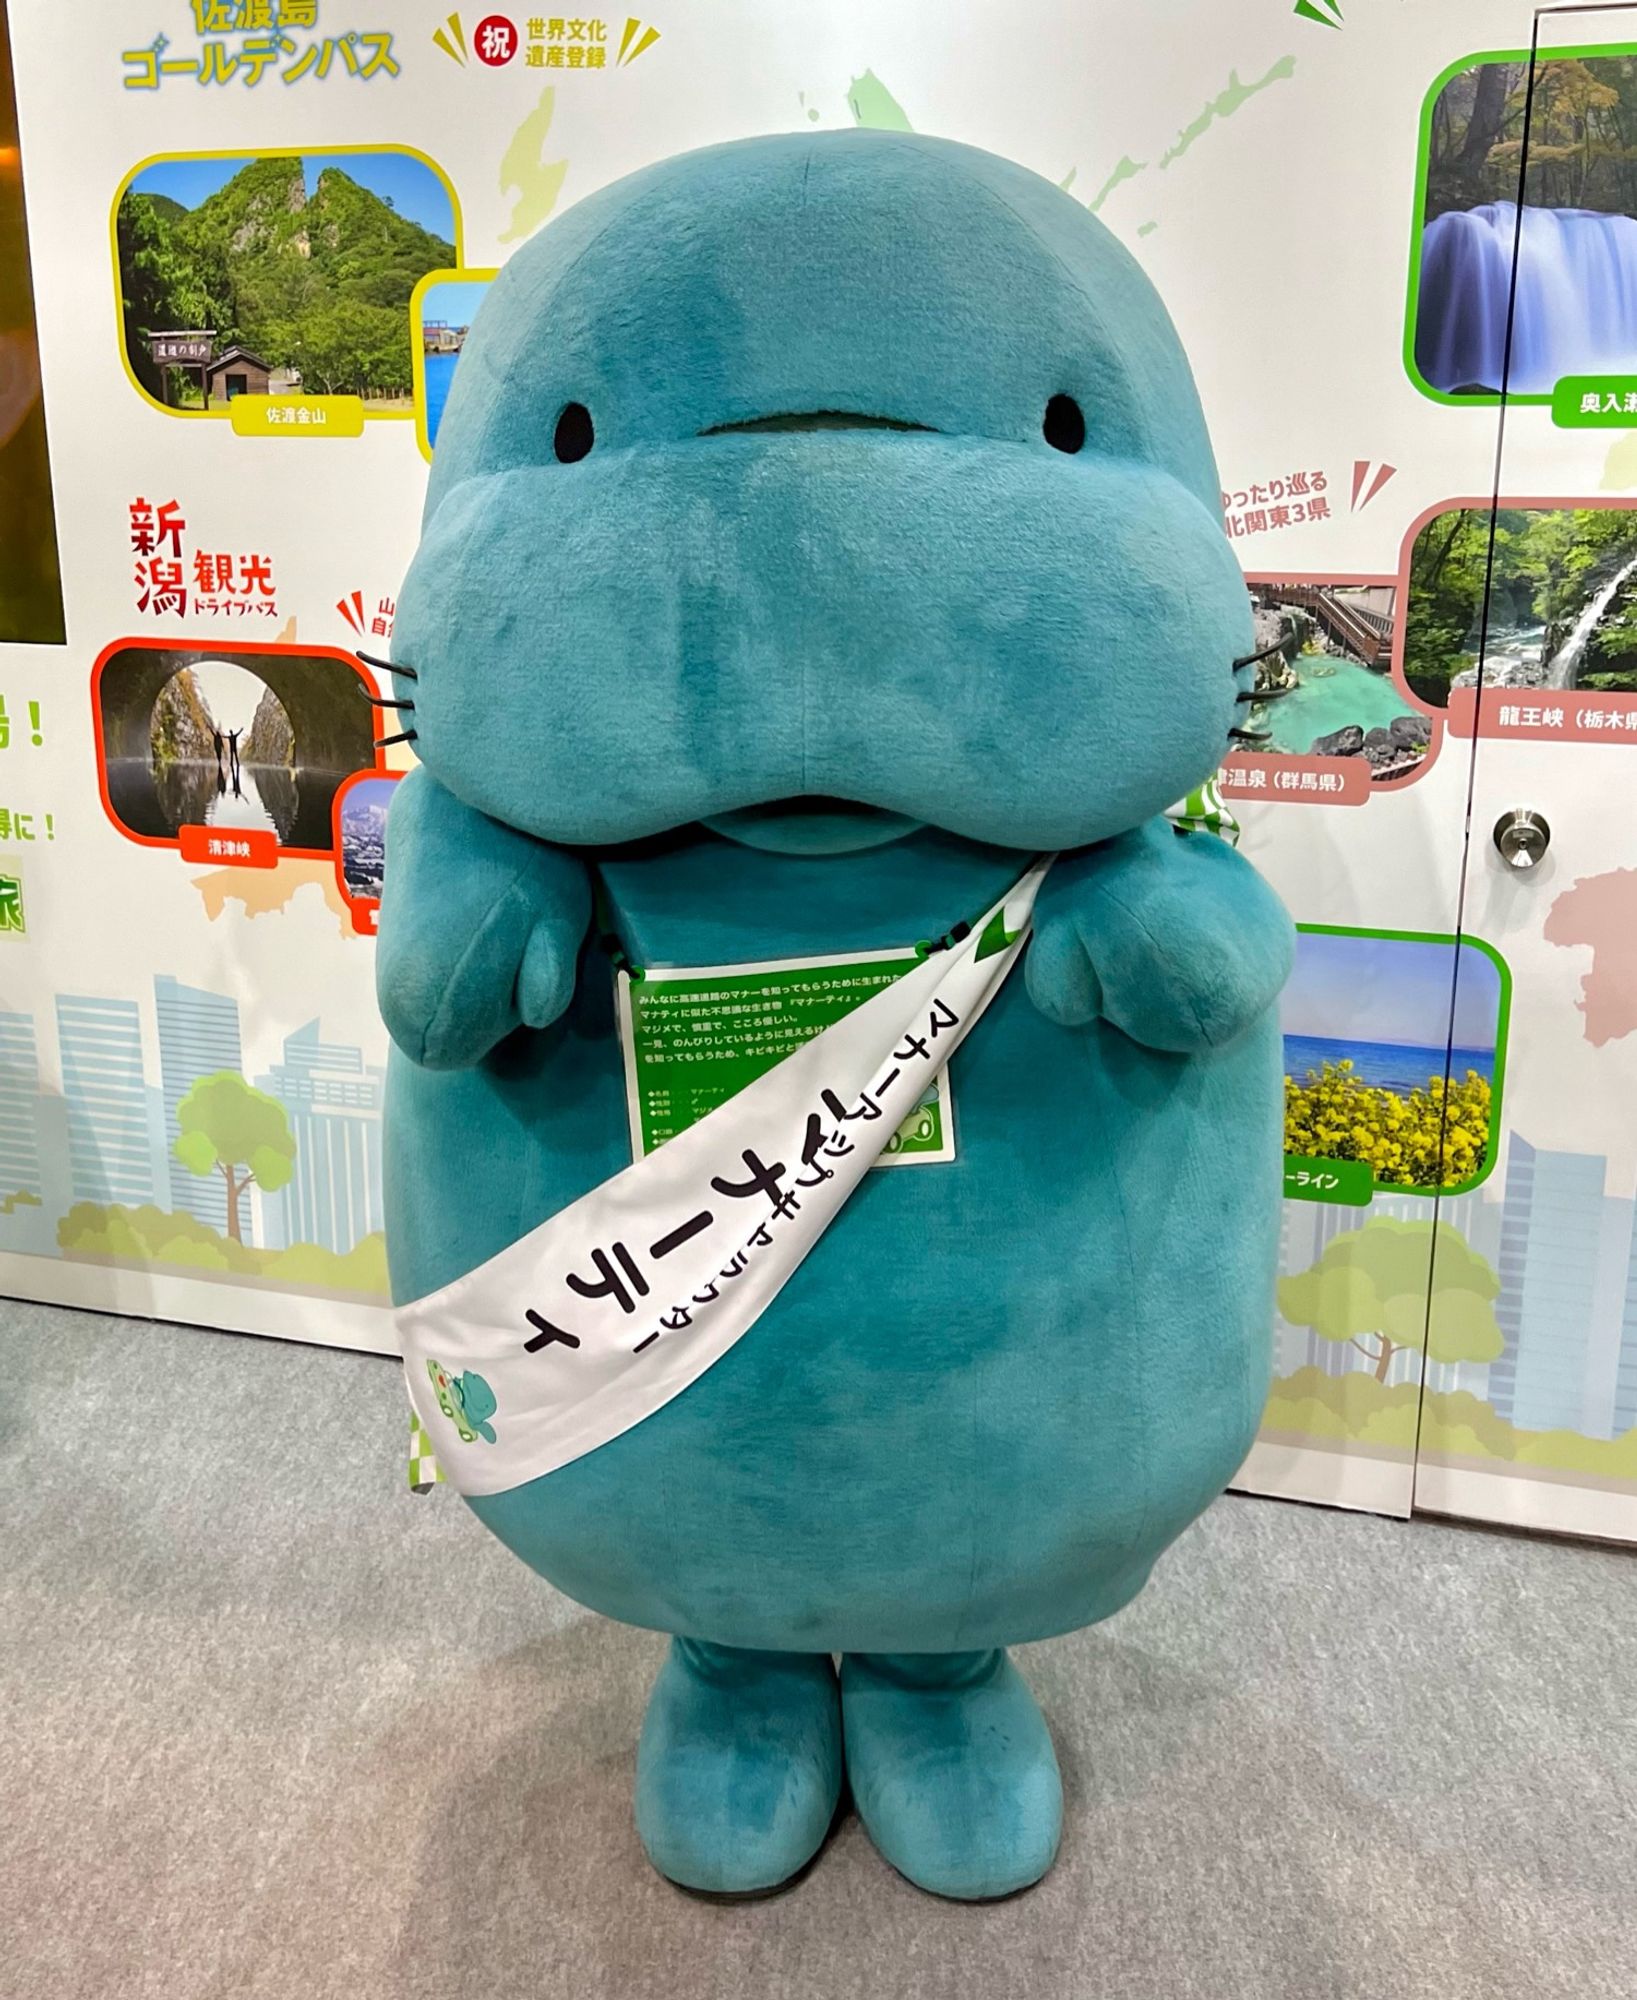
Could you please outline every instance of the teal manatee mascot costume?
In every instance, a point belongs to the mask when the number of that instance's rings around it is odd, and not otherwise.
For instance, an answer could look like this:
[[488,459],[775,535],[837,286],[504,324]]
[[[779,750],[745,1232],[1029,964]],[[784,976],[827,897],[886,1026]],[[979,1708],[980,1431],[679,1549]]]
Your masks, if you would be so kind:
[[[1006,1647],[1074,1630],[1118,1611],[1247,1453],[1266,1390],[1280,1183],[1281,1064],[1275,1005],[1293,940],[1277,898],[1226,842],[1166,816],[1219,766],[1252,681],[1253,623],[1190,370],[1162,305],[1132,259],[1078,201],[1020,167],[953,142],[851,131],[744,140],[665,161],[584,199],[515,255],[491,288],[463,354],[438,437],[421,542],[399,600],[391,701],[421,760],[392,804],[377,976],[393,1051],[387,1110],[388,1245],[399,1305],[443,1292],[633,1163],[611,938],[631,967],[721,967],[960,937],[1041,856],[1052,855],[1019,962],[950,1064],[955,1157],[869,1173],[756,1324],[665,1406],[545,1475],[468,1498],[486,1527],[563,1592],[613,1618],[673,1635],[636,1751],[637,1828],[655,1866],[681,1886],[723,1894],[769,1890],[815,1856],[847,1783],[874,1844],[913,1883],[958,1899],[996,1898],[1039,1879],[1058,1849],[1062,1789],[1047,1726]],[[451,1410],[475,1453],[505,1445],[508,1408],[470,1368]]]

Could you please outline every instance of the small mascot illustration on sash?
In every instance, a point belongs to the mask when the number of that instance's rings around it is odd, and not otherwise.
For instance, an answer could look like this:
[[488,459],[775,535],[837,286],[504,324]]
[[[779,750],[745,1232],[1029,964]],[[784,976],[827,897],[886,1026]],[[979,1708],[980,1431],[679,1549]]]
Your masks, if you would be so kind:
[[[817,1855],[846,1795],[885,1860],[928,1892],[983,1901],[1037,1882],[1059,1849],[1064,1795],[1048,1724],[1009,1650],[1113,1615],[1242,1463],[1267,1390],[1281,1183],[1282,1068],[1276,1002],[1291,963],[1291,922],[1247,859],[1173,804],[1208,785],[1247,710],[1256,640],[1197,394],[1178,336],[1142,270],[1082,203],[1022,167],[951,141],[853,130],[743,140],[666,160],[584,198],[516,252],[476,314],[440,425],[419,547],[400,594],[386,703],[420,759],[392,803],[376,968],[391,1041],[386,1138],[388,1248],[413,1397],[441,1463],[486,1528],[562,1592],[611,1618],[672,1635],[636,1745],[636,1829],[655,1868],[691,1891],[752,1896],[791,1882]],[[709,1080],[762,1049],[766,1072],[716,1104]],[[681,1129],[644,1153],[635,1090]],[[793,1245],[777,1274],[756,1244]]]
[[488,1420],[498,1407],[492,1389],[483,1377],[470,1370],[456,1377],[434,1360],[428,1360],[427,1370],[439,1408],[463,1441],[470,1442],[480,1437],[490,1443],[496,1441],[496,1432]]

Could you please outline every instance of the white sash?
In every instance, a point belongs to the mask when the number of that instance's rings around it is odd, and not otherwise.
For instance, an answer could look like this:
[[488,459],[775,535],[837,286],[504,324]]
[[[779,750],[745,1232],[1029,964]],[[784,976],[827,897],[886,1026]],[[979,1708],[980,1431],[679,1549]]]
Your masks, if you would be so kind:
[[631,1429],[688,1387],[746,1332],[783,1287],[1002,984],[1022,951],[1036,894],[1050,860],[1035,865],[961,942],[934,954],[808,1041],[731,1099],[453,1283],[400,1308],[396,1318],[409,1393],[451,1484],[468,1494],[497,1494],[555,1470]]

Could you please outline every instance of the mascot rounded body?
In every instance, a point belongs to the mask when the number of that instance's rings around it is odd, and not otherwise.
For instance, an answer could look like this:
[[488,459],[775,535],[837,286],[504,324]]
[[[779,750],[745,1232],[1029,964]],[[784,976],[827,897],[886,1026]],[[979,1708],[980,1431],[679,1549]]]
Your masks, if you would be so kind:
[[1209,834],[1178,834],[1164,808],[1217,767],[1250,679],[1251,619],[1190,374],[1164,310],[1133,262],[1078,203],[1019,167],[944,141],[853,132],[748,141],[670,160],[581,202],[505,267],[469,339],[440,430],[422,542],[400,598],[394,649],[420,761],[392,806],[378,984],[394,1047],[387,1114],[388,1247],[399,1302],[440,1290],[630,1163],[625,1086],[608,963],[590,944],[593,903],[636,965],[723,964],[913,944],[987,908],[1040,852],[1053,851],[1026,957],[952,1061],[956,1159],[870,1175],[751,1331],[678,1397],[595,1452],[472,1506],[495,1534],[569,1595],[613,1617],[676,1634],[638,1749],[638,1824],[655,1865],[687,1887],[745,1893],[784,1881],[817,1852],[846,1774],[871,1837],[904,1874],[945,1895],[991,1897],[1038,1878],[1057,1849],[1061,1797],[1049,1735],[1004,1646],[1084,1626],[1119,1608],[1244,1457],[1266,1389],[1279,1193],[1281,1066],[1274,1002],[1289,965],[1290,923],[1251,867]]

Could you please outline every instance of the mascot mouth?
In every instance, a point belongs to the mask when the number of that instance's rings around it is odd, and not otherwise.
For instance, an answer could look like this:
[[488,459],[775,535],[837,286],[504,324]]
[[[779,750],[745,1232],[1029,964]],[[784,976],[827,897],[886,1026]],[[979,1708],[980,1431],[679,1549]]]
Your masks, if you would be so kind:
[[884,416],[835,410],[816,410],[805,412],[781,413],[711,426],[697,433],[701,437],[756,433],[879,430],[929,433],[935,428],[921,423]]
[[833,796],[804,795],[778,799],[706,817],[702,823],[712,831],[740,845],[771,852],[814,855],[850,854],[894,842],[920,830],[923,823],[907,815]]

